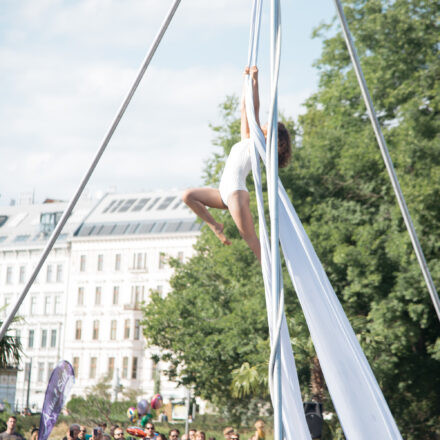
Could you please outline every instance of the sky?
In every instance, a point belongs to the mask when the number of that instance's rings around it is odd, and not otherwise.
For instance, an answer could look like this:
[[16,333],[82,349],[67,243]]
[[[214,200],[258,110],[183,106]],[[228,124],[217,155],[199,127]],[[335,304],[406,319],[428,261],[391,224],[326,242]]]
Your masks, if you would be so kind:
[[[129,90],[155,36],[173,1],[165,0],[2,0],[0,6],[0,205],[9,205],[12,199],[19,200],[23,194],[34,194],[36,203],[48,198],[69,200],[83,177]],[[219,148],[212,145],[214,134],[208,125],[221,123],[219,107],[227,95],[240,94],[243,68],[246,62],[252,0],[183,0],[148,69],[144,78],[85,190],[89,197],[99,197],[107,191],[133,192],[201,186],[204,163]],[[312,30],[321,23],[331,21],[335,12],[332,0],[282,0],[282,49],[279,88],[279,109],[286,115],[296,118],[303,110],[301,104],[318,86],[318,72],[312,63],[321,55],[322,40],[311,38]],[[261,120],[266,121],[269,96],[269,1],[264,6],[259,59],[261,106]]]

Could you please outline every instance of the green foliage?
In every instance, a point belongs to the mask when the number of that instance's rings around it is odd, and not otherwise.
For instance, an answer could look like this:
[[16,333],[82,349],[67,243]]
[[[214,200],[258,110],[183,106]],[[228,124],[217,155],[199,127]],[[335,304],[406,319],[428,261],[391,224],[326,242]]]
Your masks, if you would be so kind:
[[[6,334],[0,342],[0,369],[14,367],[18,365],[20,361],[22,352],[22,346],[20,340],[13,336]],[[12,322],[17,322],[22,319],[19,317],[15,317]],[[0,326],[4,323],[0,320]]]
[[[320,89],[306,101],[306,111],[296,126],[289,120],[295,146],[292,164],[280,172],[281,178],[306,229],[371,365],[404,438],[411,440],[435,438],[440,410],[440,352],[439,325],[417,262],[377,145],[341,33],[334,23],[319,27],[315,34],[324,38],[322,55],[315,65],[320,71]],[[268,344],[263,287],[259,266],[226,212],[214,212],[217,219],[225,224],[225,231],[234,243],[226,248],[205,227],[195,247],[196,253],[186,265],[172,261],[175,272],[167,299],[155,294],[145,309],[144,329],[148,342],[163,349],[162,360],[170,363],[169,376],[183,384],[193,386],[196,393],[239,419],[245,415],[246,395],[258,400],[257,409],[266,405]],[[348,22],[356,43],[365,75],[401,185],[434,280],[438,286],[440,277],[440,111],[439,0],[348,0],[344,2]],[[308,398],[311,360],[314,354],[303,315],[286,278],[286,313],[304,397]],[[218,181],[225,156],[239,137],[236,98],[228,97],[222,107],[224,124],[212,127],[217,136],[213,143],[221,148],[205,166],[206,184],[215,185]],[[335,418],[328,426],[334,438],[342,438]],[[324,408],[332,410],[331,401],[327,400]],[[256,219],[254,203],[251,207]]]

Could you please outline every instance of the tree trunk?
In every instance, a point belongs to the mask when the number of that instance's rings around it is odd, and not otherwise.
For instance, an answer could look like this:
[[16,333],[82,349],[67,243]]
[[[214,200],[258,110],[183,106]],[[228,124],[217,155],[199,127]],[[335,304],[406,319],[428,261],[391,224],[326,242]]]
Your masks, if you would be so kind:
[[312,360],[310,385],[311,389],[311,396],[312,400],[317,402],[322,403],[324,398],[324,389],[325,383],[323,375],[318,358],[317,356],[314,356]]

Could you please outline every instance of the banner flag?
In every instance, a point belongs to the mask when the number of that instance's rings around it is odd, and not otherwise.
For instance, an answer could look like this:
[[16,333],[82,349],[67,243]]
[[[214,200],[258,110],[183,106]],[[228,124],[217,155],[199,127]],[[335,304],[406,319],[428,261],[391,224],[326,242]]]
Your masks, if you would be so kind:
[[64,360],[59,362],[53,371],[50,377],[46,391],[45,398],[40,419],[39,432],[39,440],[47,440],[68,397],[74,381],[74,371],[72,365],[67,361]]

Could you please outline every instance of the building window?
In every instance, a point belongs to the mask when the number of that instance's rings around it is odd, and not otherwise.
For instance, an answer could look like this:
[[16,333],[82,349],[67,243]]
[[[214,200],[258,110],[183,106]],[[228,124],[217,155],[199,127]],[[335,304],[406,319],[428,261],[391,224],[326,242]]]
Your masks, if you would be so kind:
[[128,357],[123,357],[122,374],[122,378],[126,379],[128,376]]
[[110,340],[116,340],[117,322],[117,320],[112,320],[111,323],[110,336]]
[[47,375],[47,382],[49,382],[50,378],[51,375],[54,368],[54,364],[53,362],[49,362],[48,364]]
[[99,254],[98,257],[97,265],[97,269],[98,271],[102,271],[103,269],[103,254]]
[[163,269],[165,266],[165,254],[164,252],[160,252],[159,255],[159,266],[158,264],[159,269]]
[[156,289],[159,294],[163,299],[164,296],[163,291],[163,287],[162,285],[158,285]]
[[24,379],[28,384],[29,382],[31,370],[31,364],[30,362],[26,362],[25,364],[24,375]]
[[78,288],[77,301],[77,305],[79,306],[83,306],[84,304],[84,287],[80,287]]
[[28,333],[28,348],[33,348],[34,346],[34,331],[32,328]]
[[61,297],[58,295],[54,297],[54,314],[57,315],[60,313],[61,303]]
[[158,367],[157,363],[153,360],[152,359],[151,370],[151,380],[154,381],[156,380],[158,371]]
[[81,320],[77,320],[75,326],[75,340],[81,340],[82,334],[82,322]]
[[41,332],[41,348],[45,348],[47,345],[47,330],[45,329],[44,328]]
[[130,335],[130,320],[128,319],[125,320],[124,333],[124,337],[125,339],[129,339]]
[[119,286],[114,286],[113,291],[113,305],[117,305],[119,301]]
[[44,364],[43,362],[39,362],[38,365],[38,374],[37,378],[38,382],[43,382],[44,376]]
[[132,362],[132,372],[131,377],[132,379],[136,379],[137,377],[138,359],[137,357],[133,357]]
[[26,267],[24,266],[20,266],[19,273],[19,281],[20,283],[24,283],[25,281],[25,277]]
[[57,331],[56,329],[52,329],[51,332],[51,337],[50,346],[51,348],[55,348],[56,347]]
[[18,344],[21,344],[21,330],[17,329],[15,331],[15,339]]
[[86,270],[86,255],[81,255],[80,258],[80,272],[85,272]]
[[136,285],[138,286],[132,286],[132,294],[131,303],[137,308],[144,299],[144,286]]
[[52,265],[48,264],[50,265],[47,265],[46,274],[46,281],[47,283],[51,283],[52,282],[53,274]]
[[73,364],[72,364],[74,371],[75,377],[78,378],[79,368],[79,357],[74,357],[73,360]]
[[101,287],[96,287],[95,292],[95,305],[101,305]]
[[13,270],[12,266],[8,266],[6,270],[6,284],[12,284],[12,280]]
[[37,299],[34,295],[30,300],[30,315],[35,315],[36,313],[36,299]]
[[98,340],[99,338],[99,320],[94,320],[93,323],[93,332],[92,339],[94,340]]
[[145,253],[134,253],[133,256],[133,269],[142,270],[146,270],[147,264],[146,266],[147,258],[147,254]]
[[112,378],[114,373],[115,362],[115,358],[113,357],[109,357],[108,360],[108,377]]
[[63,280],[63,266],[62,264],[58,264],[57,266],[56,279],[57,282],[62,282]]
[[44,313],[45,315],[49,315],[50,314],[51,298],[50,296],[46,296],[45,299],[44,309]]
[[115,271],[120,271],[121,269],[121,254],[116,254],[115,257]]
[[140,338],[140,321],[141,320],[137,319],[135,320],[134,337],[135,340],[139,340]]
[[91,357],[90,362],[90,372],[89,377],[92,379],[96,378],[97,360],[97,358],[95,357]]

